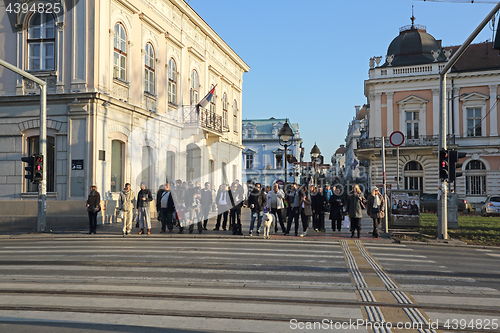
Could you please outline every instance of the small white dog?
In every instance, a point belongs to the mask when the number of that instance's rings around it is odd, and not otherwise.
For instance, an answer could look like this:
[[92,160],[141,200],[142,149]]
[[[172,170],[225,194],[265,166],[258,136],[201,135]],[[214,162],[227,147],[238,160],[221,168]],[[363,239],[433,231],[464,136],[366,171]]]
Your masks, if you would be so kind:
[[264,238],[270,239],[270,232],[274,229],[274,225],[276,222],[276,218],[273,214],[269,213],[264,213],[262,220],[263,222],[264,234]]

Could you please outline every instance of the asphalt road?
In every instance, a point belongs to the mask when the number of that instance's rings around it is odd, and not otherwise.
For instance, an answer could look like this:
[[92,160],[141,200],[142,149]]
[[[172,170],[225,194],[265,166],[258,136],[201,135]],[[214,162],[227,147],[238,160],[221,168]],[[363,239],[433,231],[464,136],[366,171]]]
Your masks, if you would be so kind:
[[[465,332],[500,332],[493,323],[500,325],[500,288],[498,259],[500,254],[498,249],[465,248],[452,246],[410,245],[393,244],[388,240],[353,240],[346,234],[315,240],[306,238],[284,237],[267,240],[259,238],[225,238],[96,237],[73,237],[66,235],[0,238],[0,332],[301,332],[324,331],[349,332],[374,332],[373,326],[363,325],[363,321],[410,324],[421,323],[421,331],[416,328],[407,332],[459,332],[460,325],[465,320],[469,325]],[[395,328],[382,327],[378,332],[398,332]],[[489,324],[489,329],[478,328],[480,324]],[[452,329],[455,319],[457,330]]]

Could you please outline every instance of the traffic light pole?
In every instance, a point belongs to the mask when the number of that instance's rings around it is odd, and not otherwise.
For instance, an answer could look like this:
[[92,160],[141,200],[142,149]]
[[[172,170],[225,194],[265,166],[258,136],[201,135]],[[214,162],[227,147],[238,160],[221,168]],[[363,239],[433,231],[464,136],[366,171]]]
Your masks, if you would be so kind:
[[[448,239],[447,226],[447,179],[442,179],[438,176],[438,235],[438,239]],[[440,133],[439,137],[438,156],[440,156],[440,152],[447,149],[446,135],[447,131],[446,124],[446,73],[442,74],[440,72],[440,100],[439,129]],[[439,164],[438,171],[441,167]],[[439,157],[437,161],[440,161]]]
[[[447,119],[446,110],[447,106],[446,89],[446,75],[451,68],[458,60],[475,38],[489,22],[500,8],[500,1],[490,13],[452,56],[440,73],[440,99],[439,104],[440,108],[439,121],[439,152],[443,149],[447,149],[447,141],[446,143],[447,131],[446,125]],[[439,199],[438,204],[438,239],[448,239],[447,224],[447,205],[448,181],[439,179],[438,182],[438,195]]]
[[0,60],[0,65],[16,73],[33,81],[39,85],[40,89],[40,121],[39,144],[39,151],[43,156],[42,164],[43,162],[43,179],[39,182],[38,193],[38,204],[37,227],[37,232],[44,232],[46,228],[46,155],[46,142],[47,144],[46,135],[46,82],[15,66],[1,59]]

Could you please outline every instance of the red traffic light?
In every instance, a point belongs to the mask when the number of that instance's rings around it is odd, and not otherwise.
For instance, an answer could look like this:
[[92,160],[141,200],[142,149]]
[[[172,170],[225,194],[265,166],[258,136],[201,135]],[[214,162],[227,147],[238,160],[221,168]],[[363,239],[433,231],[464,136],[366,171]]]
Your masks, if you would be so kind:
[[43,155],[39,155],[41,154],[34,156],[35,163],[34,164],[34,168],[33,181],[38,182],[42,180],[43,178]]
[[448,180],[449,171],[448,170],[448,165],[449,161],[448,156],[448,150],[442,149],[439,152],[439,178],[442,180]]

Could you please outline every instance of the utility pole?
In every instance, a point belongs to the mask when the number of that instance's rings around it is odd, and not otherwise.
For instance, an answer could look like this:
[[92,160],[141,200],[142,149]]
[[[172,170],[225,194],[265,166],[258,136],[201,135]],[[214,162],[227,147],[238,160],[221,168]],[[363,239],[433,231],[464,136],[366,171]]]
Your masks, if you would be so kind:
[[[460,47],[446,64],[440,73],[440,100],[439,104],[440,108],[439,121],[439,144],[438,151],[445,150],[447,149],[447,144],[446,140],[447,136],[447,131],[446,127],[447,117],[446,102],[447,104],[446,91],[446,77],[448,72],[454,64],[455,64],[475,38],[489,22],[500,8],[500,1],[485,19],[481,23]],[[447,205],[448,183],[447,179],[443,180],[439,179],[438,184],[438,195],[439,199],[438,204],[438,239],[448,239],[447,224]]]
[[42,178],[38,185],[38,204],[37,227],[37,232],[44,232],[46,228],[46,165],[47,167],[46,158],[46,142],[47,144],[46,135],[46,82],[36,77],[1,59],[0,60],[0,65],[20,75],[33,81],[39,85],[40,89],[40,121],[39,144],[39,152],[42,156]]

